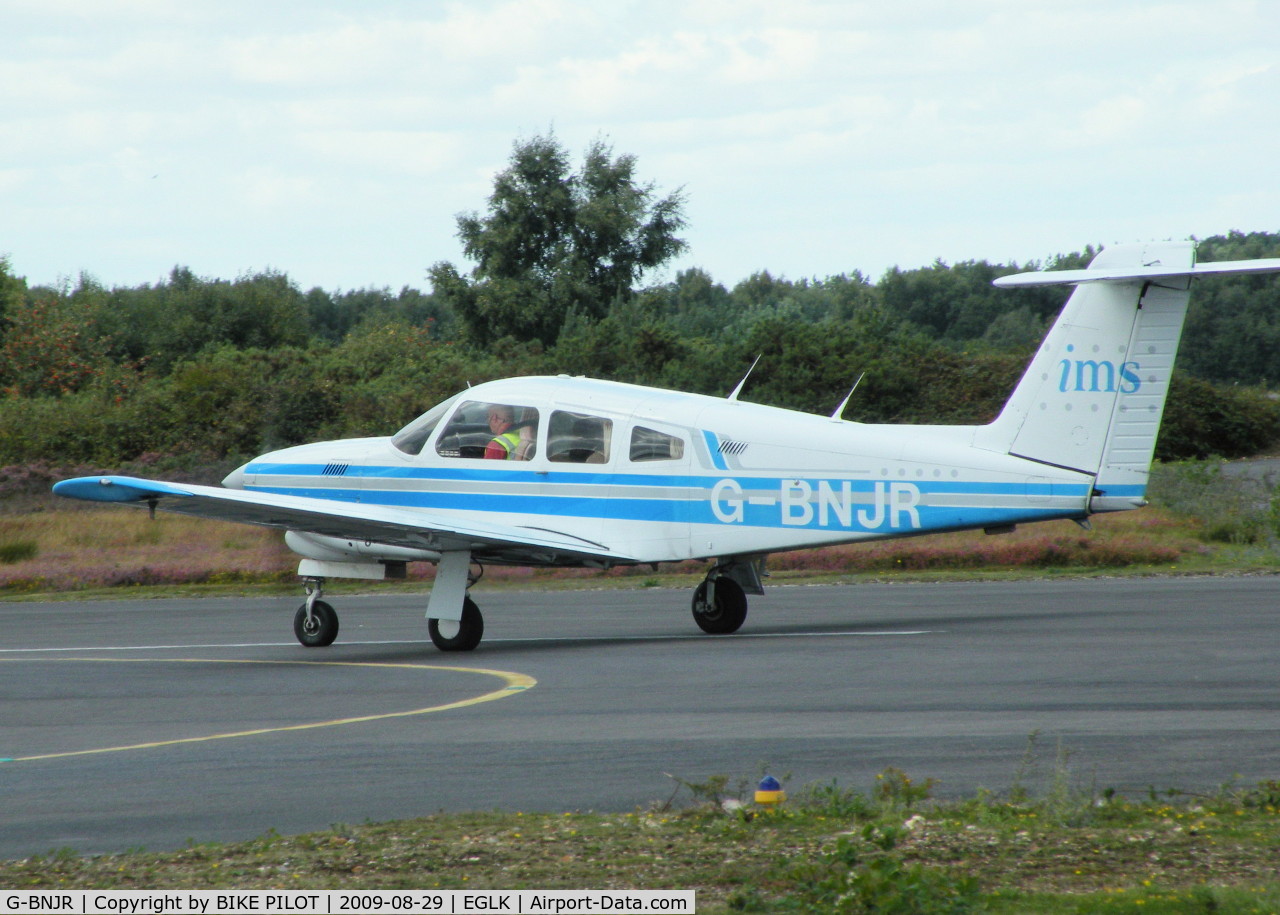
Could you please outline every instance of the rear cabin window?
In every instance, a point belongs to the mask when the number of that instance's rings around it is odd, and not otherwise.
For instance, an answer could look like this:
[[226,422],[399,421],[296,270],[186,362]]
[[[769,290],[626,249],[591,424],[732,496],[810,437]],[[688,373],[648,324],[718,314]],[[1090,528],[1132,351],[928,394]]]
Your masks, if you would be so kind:
[[547,456],[550,461],[572,463],[604,463],[609,460],[612,429],[612,420],[592,415],[565,411],[555,411],[551,415],[548,427]]
[[675,436],[645,427],[637,426],[632,430],[629,457],[632,462],[676,460],[681,459],[684,453],[684,441]]
[[539,414],[536,408],[514,404],[468,401],[460,405],[440,434],[436,447],[437,452],[441,457],[458,458],[487,458],[505,460],[529,460],[535,456]]

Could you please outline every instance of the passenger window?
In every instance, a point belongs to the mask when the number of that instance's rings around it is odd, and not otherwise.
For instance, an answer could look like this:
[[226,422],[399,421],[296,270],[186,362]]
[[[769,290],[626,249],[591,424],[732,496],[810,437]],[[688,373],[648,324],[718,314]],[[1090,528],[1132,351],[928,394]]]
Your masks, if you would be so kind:
[[632,462],[676,460],[683,458],[684,444],[682,439],[653,429],[637,426],[632,431],[629,457]]
[[539,414],[536,408],[511,404],[468,401],[458,407],[437,441],[437,453],[444,457],[485,458],[504,460],[529,460],[535,455]]
[[605,463],[609,460],[612,420],[595,416],[565,411],[556,411],[551,414],[548,432],[548,459],[554,462],[589,463]]

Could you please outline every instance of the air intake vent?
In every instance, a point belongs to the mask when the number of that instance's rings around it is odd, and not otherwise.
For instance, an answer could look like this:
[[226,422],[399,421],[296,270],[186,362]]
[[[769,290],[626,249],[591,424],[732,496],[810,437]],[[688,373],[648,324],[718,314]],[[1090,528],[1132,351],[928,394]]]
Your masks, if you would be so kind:
[[344,476],[350,465],[346,463],[330,463],[323,468],[322,475],[329,476]]
[[731,456],[741,455],[748,447],[748,443],[728,440],[721,440],[719,444],[719,449],[721,454]]

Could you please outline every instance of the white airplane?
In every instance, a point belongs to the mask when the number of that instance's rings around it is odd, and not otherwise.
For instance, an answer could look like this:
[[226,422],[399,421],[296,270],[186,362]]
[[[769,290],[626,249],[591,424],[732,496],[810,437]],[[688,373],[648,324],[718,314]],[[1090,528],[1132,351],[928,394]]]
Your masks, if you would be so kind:
[[386,579],[404,577],[407,562],[434,562],[438,567],[426,609],[431,640],[443,651],[473,650],[484,635],[481,613],[467,592],[486,564],[601,568],[703,559],[712,562],[692,598],[693,618],[708,633],[733,633],[745,622],[748,594],[762,594],[763,561],[772,552],[981,527],[994,534],[1034,521],[1069,518],[1087,526],[1089,515],[1141,507],[1193,277],[1280,271],[1280,259],[1196,264],[1193,242],[1116,246],[1100,253],[1087,269],[1018,274],[995,280],[998,287],[1069,283],[1077,287],[997,419],[985,426],[866,425],[840,419],[848,398],[828,417],[742,402],[737,388],[726,399],[576,377],[520,377],[480,384],[447,399],[391,436],[301,445],[262,455],[226,476],[222,488],[115,476],[87,477],[57,482],[53,492],[71,498],[120,503],[283,529],[287,545],[303,557],[298,568],[307,595],[293,622],[303,646],[329,646],[338,634],[338,615],[321,597],[328,578]]

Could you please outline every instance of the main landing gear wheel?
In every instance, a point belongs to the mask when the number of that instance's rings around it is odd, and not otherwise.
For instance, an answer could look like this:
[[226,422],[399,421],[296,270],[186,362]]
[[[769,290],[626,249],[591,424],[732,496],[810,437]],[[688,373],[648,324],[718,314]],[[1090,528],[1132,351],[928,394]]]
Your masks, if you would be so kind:
[[483,619],[480,610],[470,597],[465,597],[463,605],[462,615],[460,621],[442,620],[431,617],[428,621],[428,632],[433,643],[442,651],[470,651],[477,647],[482,638],[484,629]]
[[339,628],[338,616],[332,606],[321,600],[316,600],[312,603],[310,615],[306,603],[300,606],[294,618],[294,632],[299,642],[306,647],[325,647],[331,645],[336,639]]
[[710,634],[729,634],[737,631],[745,621],[747,614],[747,599],[741,586],[731,578],[721,577],[714,580],[713,601],[707,601],[710,581],[704,580],[695,590],[692,603],[692,612],[694,620],[703,631]]

